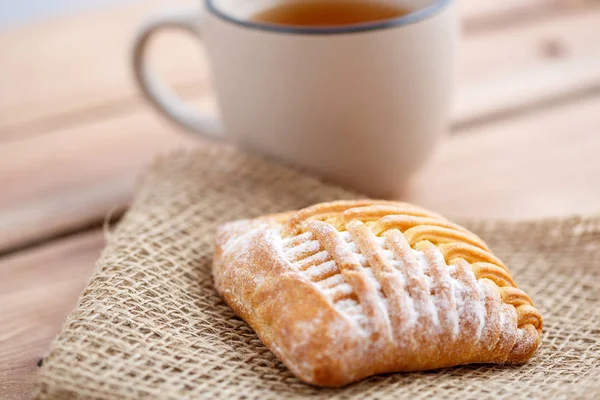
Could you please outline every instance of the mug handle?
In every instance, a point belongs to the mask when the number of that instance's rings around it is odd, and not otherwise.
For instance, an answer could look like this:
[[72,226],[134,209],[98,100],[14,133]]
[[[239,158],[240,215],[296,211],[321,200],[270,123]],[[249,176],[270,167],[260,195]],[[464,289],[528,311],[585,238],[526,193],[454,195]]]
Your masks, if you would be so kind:
[[182,29],[201,39],[200,20],[197,9],[191,9],[176,10],[151,18],[140,27],[133,44],[132,59],[133,70],[137,83],[146,97],[150,100],[152,104],[168,118],[177,124],[193,132],[212,138],[223,138],[223,132],[220,122],[216,117],[196,111],[186,104],[172,91],[158,80],[147,64],[145,55],[150,40],[154,34],[163,29],[172,28]]

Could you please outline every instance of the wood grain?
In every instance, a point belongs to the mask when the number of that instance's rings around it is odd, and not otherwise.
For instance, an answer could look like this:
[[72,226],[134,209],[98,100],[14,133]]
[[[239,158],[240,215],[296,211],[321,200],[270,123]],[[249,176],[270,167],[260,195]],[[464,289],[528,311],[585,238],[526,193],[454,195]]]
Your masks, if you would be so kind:
[[498,29],[498,27],[519,24],[533,20],[569,12],[579,9],[584,9],[590,6],[598,4],[598,0],[530,0],[526,1],[518,0],[491,1],[471,0],[459,0],[458,3],[463,20],[465,29],[469,32],[478,33],[484,30]]
[[522,112],[528,108],[585,92],[595,91],[600,93],[600,44],[597,39],[600,35],[600,7],[584,12],[568,13],[562,16],[525,25],[516,29],[486,32],[467,38],[460,54],[461,64],[456,106],[453,119],[454,123],[459,126],[516,112]]
[[572,102],[566,105],[552,107],[514,119],[500,120],[483,128],[475,128],[453,137],[445,144],[427,167],[414,180],[409,200],[448,215],[489,218],[528,219],[549,216],[600,213],[600,184],[600,136],[597,131],[600,126],[600,97]]
[[[3,194],[0,199],[0,252],[94,224],[100,224],[108,212],[121,212],[131,199],[136,175],[157,153],[184,146],[192,146],[198,142],[190,136],[175,132],[173,127],[163,122],[150,110],[105,119],[4,144],[0,148],[0,185]],[[208,105],[204,102],[195,102],[201,107]]]
[[89,233],[51,243],[45,246],[8,257],[0,258],[0,390],[2,399],[28,399],[35,379],[38,361],[44,354],[50,341],[58,332],[65,315],[72,309],[90,274],[104,242],[102,232],[95,231]]
[[[109,109],[111,114],[127,110],[137,98],[137,91],[133,84],[129,66],[129,51],[137,27],[148,16],[163,9],[198,5],[196,0],[145,0],[137,4],[109,8],[56,19],[3,32],[0,36],[0,49],[3,61],[0,65],[0,121],[0,137],[19,138],[22,134],[21,125],[33,124],[32,132],[42,132],[57,126],[62,126],[71,119],[71,114],[80,113],[101,116]],[[187,83],[192,76],[194,81],[202,80],[206,74],[197,44],[183,35],[166,34],[157,39],[151,60],[158,72],[169,77],[169,82],[176,85]]]
[[[600,96],[590,99],[467,130],[444,143],[437,156],[420,177],[415,179],[411,200],[445,213],[462,216],[497,217],[534,217],[596,211],[600,187],[589,183],[599,180],[600,168],[600,140],[597,129],[600,124]],[[110,210],[125,208],[133,192],[135,176],[155,153],[180,146],[191,146],[203,143],[174,132],[171,126],[159,122],[151,111],[142,111],[40,136],[0,146],[0,157],[8,168],[0,170],[0,186],[5,190],[0,202],[0,249],[6,250],[37,240],[77,229],[93,221],[99,224]]]
[[[130,46],[136,27],[151,11],[165,8],[167,2],[155,0],[53,21],[0,34],[0,49],[3,55],[0,73],[0,140],[15,140],[27,135],[44,133],[51,129],[146,107],[132,81],[128,57]],[[594,38],[600,35],[598,0],[563,1],[545,0],[493,2],[462,0],[461,9],[465,21],[489,21],[484,24],[495,28],[478,34],[466,34],[461,55],[461,71],[455,120],[460,123],[481,119],[526,105],[578,91],[585,85],[599,86],[598,68],[600,52]],[[150,61],[164,79],[184,93],[204,96],[210,93],[208,69],[203,48],[186,36],[175,32],[162,34],[153,44]],[[495,20],[509,20],[515,15],[528,15],[533,23],[491,24]],[[547,57],[548,42],[563,44],[566,51],[557,56]],[[175,6],[197,4],[191,0],[176,0]],[[563,70],[568,71],[567,79],[554,79]],[[544,11],[545,18],[534,18],[536,11]]]
[[[28,69],[30,64],[17,65],[10,62],[1,68],[12,68],[9,75],[0,74],[6,86],[32,84],[32,97],[24,96],[22,105],[15,108],[1,102],[18,98],[18,86],[0,93],[0,121],[7,122],[14,118],[38,118],[27,113],[56,113],[52,121],[42,118],[44,123],[37,127],[39,135],[28,136],[18,129],[11,129],[8,135],[19,135],[0,146],[0,184],[6,194],[0,198],[0,253],[100,222],[109,210],[124,210],[132,194],[134,177],[156,152],[191,143],[190,139],[165,122],[147,106],[124,101],[113,103],[107,98],[126,89],[135,99],[135,90],[130,86],[126,63],[105,63],[100,56],[89,63],[85,56],[80,58],[81,65],[69,64],[78,57],[73,54],[57,64],[48,63],[48,69],[40,68],[32,81],[20,77],[19,73]],[[600,53],[596,39],[600,34],[600,7],[584,12],[575,12],[525,25],[486,32],[467,38],[461,57],[462,65],[454,122],[460,133],[487,115],[504,116],[508,111],[523,112],[526,108],[585,91],[598,91],[600,83]],[[52,40],[63,43],[66,49],[76,50],[77,40],[59,36],[68,34],[61,27],[52,25],[35,32],[58,36]],[[173,57],[160,57],[168,63],[189,56],[194,51],[174,44],[186,42],[178,38],[173,42],[165,41],[165,48],[174,48]],[[119,36],[112,31],[106,37],[95,29],[95,37],[102,49],[119,47]],[[143,3],[113,21],[118,33],[121,20],[131,24],[145,9]],[[175,62],[167,65],[167,74],[183,79],[192,73]],[[72,20],[74,31],[86,32],[85,18]],[[214,106],[205,85],[197,101]],[[92,77],[97,86],[78,85],[87,74]],[[83,106],[88,114],[60,114]],[[107,11],[99,17],[100,22],[115,11]],[[60,76],[67,71],[73,79],[69,81]],[[486,132],[470,128],[469,133]],[[116,55],[105,59],[123,59]],[[19,49],[18,41],[10,45]],[[107,102],[113,106],[96,106]],[[46,83],[37,86],[36,79]],[[0,35],[0,42],[8,37]]]

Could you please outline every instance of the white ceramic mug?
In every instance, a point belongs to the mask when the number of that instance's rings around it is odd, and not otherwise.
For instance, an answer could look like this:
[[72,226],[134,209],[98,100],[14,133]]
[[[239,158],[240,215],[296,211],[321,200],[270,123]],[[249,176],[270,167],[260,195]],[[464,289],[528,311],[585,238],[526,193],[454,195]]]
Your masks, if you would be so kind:
[[[231,139],[242,147],[295,165],[335,182],[357,189],[372,196],[395,197],[411,175],[425,160],[448,127],[454,75],[454,55],[458,29],[455,3],[451,0],[381,0],[396,3],[412,12],[394,19],[346,26],[311,28],[253,22],[251,16],[281,2],[303,0],[206,0],[203,14],[191,11],[168,14],[145,23],[136,38],[133,55],[133,66],[138,83],[151,102],[170,119],[194,132],[210,137]],[[192,110],[156,81],[144,62],[144,54],[149,38],[158,30],[171,27],[184,28],[205,42],[222,122],[211,115],[203,115]],[[373,0],[338,0],[343,1],[377,1]]]

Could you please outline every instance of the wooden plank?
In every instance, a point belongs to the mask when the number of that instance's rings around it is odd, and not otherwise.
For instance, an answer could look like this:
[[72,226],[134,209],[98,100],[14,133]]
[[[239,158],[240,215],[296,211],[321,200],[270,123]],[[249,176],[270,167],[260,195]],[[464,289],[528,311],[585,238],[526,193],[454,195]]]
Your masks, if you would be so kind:
[[[108,108],[113,112],[137,105],[139,101],[129,68],[129,52],[136,29],[141,22],[154,12],[169,8],[197,5],[197,0],[145,0],[137,4],[91,11],[2,32],[0,36],[0,51],[2,58],[0,71],[0,137],[19,138],[23,132],[42,131],[67,121],[70,114],[77,113],[100,115]],[[167,33],[156,40],[150,59],[159,74],[169,76],[169,81],[174,85],[201,81],[207,74],[196,42],[176,33]],[[28,127],[20,129],[23,124]]]
[[502,26],[517,24],[527,20],[554,15],[588,7],[594,4],[598,4],[597,0],[530,0],[526,1],[518,0],[491,1],[471,0],[459,0],[458,4],[465,29],[469,32],[492,29]]
[[[487,217],[534,217],[596,211],[600,187],[589,184],[600,179],[600,141],[597,129],[600,124],[600,98],[594,98],[467,131],[448,140],[435,159],[415,182],[410,200],[420,203],[448,214]],[[193,141],[186,136],[176,134],[170,126],[158,123],[153,112],[145,111],[123,116],[118,116],[88,125],[44,135],[34,139],[20,141],[0,147],[0,158],[7,168],[0,169],[0,187],[4,188],[0,201],[0,248],[5,250],[76,229],[94,220],[98,224],[113,207],[124,207],[133,192],[134,176],[155,153],[180,145],[190,146]]]
[[600,46],[597,39],[600,35],[600,7],[586,12],[573,13],[523,26],[516,29],[485,32],[466,39],[460,57],[462,61],[460,72],[457,100],[453,120],[458,126],[489,118],[514,112],[558,99],[576,95],[582,92],[596,91],[600,92]]
[[[2,192],[0,199],[0,252],[77,229],[94,223],[99,224],[108,212],[113,211],[117,213],[125,208],[133,192],[135,177],[142,166],[146,164],[159,152],[196,143],[195,138],[174,132],[173,127],[162,121],[150,111],[144,111],[93,122],[84,126],[77,126],[42,135],[0,145],[0,185]],[[200,107],[208,107],[208,101],[195,103]]]
[[488,1],[474,0],[462,0],[458,2],[460,13],[467,22],[475,21],[479,19],[487,20],[491,17],[497,16],[509,15],[517,13],[521,14],[531,9],[538,11],[549,8],[554,8],[561,1],[535,0],[531,0],[524,2],[520,0]]
[[600,136],[597,131],[600,124],[600,96],[549,108],[523,117],[500,121],[486,126],[467,130],[449,140],[432,161],[415,179],[409,196],[410,200],[448,215],[489,218],[530,218],[576,214],[600,213],[600,184]]
[[[164,8],[166,1],[156,0],[48,22],[3,33],[0,37],[0,48],[3,56],[0,71],[0,140],[12,140],[82,121],[144,107],[132,82],[128,59],[130,43],[137,25],[151,10]],[[488,21],[483,24],[496,28],[483,34],[466,36],[460,58],[462,63],[459,85],[460,89],[455,120],[460,123],[496,114],[522,106],[578,91],[584,86],[599,86],[598,68],[600,53],[594,40],[600,33],[598,4],[600,0],[546,0],[491,2],[475,0],[461,0],[461,11],[467,21]],[[210,92],[208,73],[202,46],[176,32],[158,37],[153,46],[151,61],[166,81],[188,93],[206,95]],[[541,11],[547,18],[537,19],[532,23],[494,25],[493,20],[507,20],[512,15],[526,14],[532,17]],[[561,56],[545,56],[544,49],[551,48],[554,41],[566,49]],[[568,70],[567,79],[555,79],[563,70]],[[196,3],[191,0],[176,0],[176,5]],[[565,4],[581,4],[576,8]]]
[[52,243],[45,246],[9,257],[0,258],[0,339],[0,391],[3,399],[29,399],[36,374],[38,360],[43,356],[51,339],[57,334],[65,316],[73,307],[88,278],[99,255],[104,242],[102,232],[96,231]]

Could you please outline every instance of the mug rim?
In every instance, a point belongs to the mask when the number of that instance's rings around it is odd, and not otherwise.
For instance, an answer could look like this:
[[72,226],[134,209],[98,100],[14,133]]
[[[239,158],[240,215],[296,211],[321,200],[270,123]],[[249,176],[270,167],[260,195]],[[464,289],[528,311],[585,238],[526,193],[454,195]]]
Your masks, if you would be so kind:
[[206,4],[206,11],[227,22],[235,24],[242,27],[268,32],[291,34],[318,35],[347,34],[372,31],[406,26],[432,17],[438,14],[455,0],[437,0],[427,6],[399,17],[378,21],[338,26],[310,27],[304,27],[255,22],[250,20],[245,20],[233,17],[219,10],[214,4],[215,0],[205,0]]

